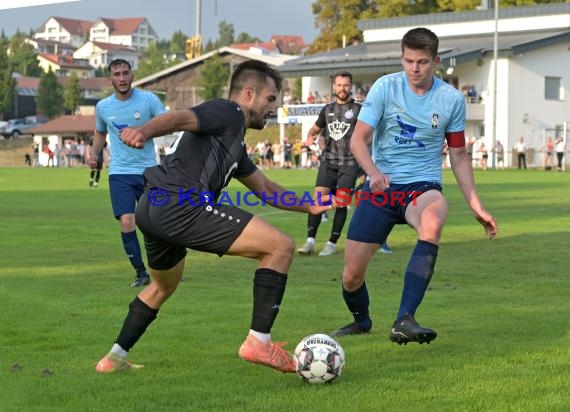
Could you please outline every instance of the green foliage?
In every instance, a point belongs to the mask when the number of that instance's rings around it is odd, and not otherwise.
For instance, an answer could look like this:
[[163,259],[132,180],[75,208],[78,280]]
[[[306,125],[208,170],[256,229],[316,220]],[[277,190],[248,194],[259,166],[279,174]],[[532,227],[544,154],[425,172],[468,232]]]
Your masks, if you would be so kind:
[[[371,334],[338,339],[346,353],[346,368],[337,383],[311,387],[297,377],[241,361],[236,353],[251,324],[251,286],[257,260],[188,251],[184,281],[160,310],[158,317],[128,354],[132,361],[146,365],[142,370],[106,376],[95,374],[94,365],[112,346],[132,300],[139,291],[128,288],[134,274],[121,246],[118,226],[111,214],[106,172],[98,189],[89,188],[87,168],[0,168],[0,214],[2,221],[0,280],[1,324],[0,411],[292,411],[315,412],[326,410],[348,412],[375,411],[516,412],[568,411],[568,363],[570,352],[568,325],[570,278],[564,268],[570,226],[568,176],[540,171],[477,171],[478,188],[487,208],[498,217],[502,232],[495,241],[486,240],[480,226],[475,222],[449,170],[444,172],[449,211],[433,279],[417,317],[420,322],[439,331],[433,344],[398,346],[388,341],[388,333],[400,300],[403,274],[416,238],[410,227],[396,226],[389,239],[394,255],[375,254],[366,275],[374,324]],[[331,331],[352,320],[340,294],[345,238],[343,234],[337,254],[326,258],[294,256],[286,291],[272,334],[274,341],[286,341],[290,351],[305,334]],[[306,238],[306,215],[259,206],[245,208],[262,216],[301,244]],[[299,193],[313,190],[316,170],[271,170],[263,172],[284,186]],[[326,242],[332,223],[322,223],[317,240],[319,248]],[[246,189],[235,181],[227,188],[234,200],[236,191]]]
[[25,37],[21,34],[15,34],[10,41],[10,47],[11,51],[10,56],[10,62],[13,73],[14,71],[24,76],[35,77],[40,77],[43,72],[38,61],[36,52],[32,45],[25,43]]
[[7,41],[3,36],[0,40],[0,119],[5,117],[4,115],[7,113],[16,111],[14,110],[17,83],[16,79],[12,77],[12,73],[8,56],[6,52]]
[[169,45],[169,50],[171,55],[181,56],[185,56],[186,50],[186,41],[189,37],[180,30],[178,30],[173,33]]
[[235,32],[233,24],[227,23],[224,19],[218,24],[219,34],[219,38],[217,42],[217,47],[220,48],[228,46],[234,42],[234,38]]
[[234,43],[239,43],[237,44],[244,43],[251,43],[260,42],[263,41],[258,38],[259,37],[254,37],[250,36],[248,33],[240,32],[236,38],[235,37]]
[[[475,10],[481,4],[480,0],[344,0],[315,0],[312,4],[312,9],[315,16],[315,24],[320,29],[320,33],[309,47],[309,53],[320,52],[342,47],[344,35],[347,43],[354,37],[361,38],[362,34],[357,28],[357,20],[397,17],[432,13]],[[563,0],[500,0],[500,7],[510,7],[536,4],[559,3],[566,2]]]
[[74,115],[82,100],[82,92],[79,84],[79,80],[76,73],[72,72],[69,78],[69,81],[64,91],[64,106],[66,110]]
[[64,92],[63,88],[59,83],[55,75],[51,70],[42,75],[38,88],[38,94],[36,100],[39,111],[51,119],[63,113],[65,101],[64,100]]
[[222,58],[216,55],[207,60],[202,67],[200,72],[200,76],[197,83],[200,88],[199,93],[198,91],[200,97],[205,100],[209,100],[222,97],[223,88],[227,85],[230,75],[228,64],[224,62]]
[[135,72],[135,76],[140,79],[172,66],[180,62],[177,58],[170,53],[170,42],[152,42],[144,52],[137,69]]

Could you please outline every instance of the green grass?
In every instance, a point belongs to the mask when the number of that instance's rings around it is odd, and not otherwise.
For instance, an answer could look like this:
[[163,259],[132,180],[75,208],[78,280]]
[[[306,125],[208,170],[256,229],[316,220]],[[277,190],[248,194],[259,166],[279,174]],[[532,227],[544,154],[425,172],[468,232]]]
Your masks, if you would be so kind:
[[[446,190],[451,212],[444,232],[435,274],[418,316],[420,322],[437,330],[440,336],[430,345],[396,346],[386,338],[400,302],[402,274],[416,237],[411,229],[397,226],[389,240],[395,254],[374,256],[367,275],[374,326],[371,335],[341,339],[348,361],[342,377],[332,385],[314,386],[303,383],[299,378],[240,361],[236,352],[250,327],[252,276],[256,261],[189,252],[185,274],[187,279],[160,312],[158,318],[130,354],[132,360],[145,364],[143,371],[107,376],[95,374],[94,364],[108,351],[123,321],[127,306],[137,292],[127,287],[133,275],[120,243],[118,224],[112,217],[106,175],[98,189],[89,189],[87,169],[0,169],[0,411],[397,411],[570,411],[570,388],[570,279],[567,267],[570,226],[570,188],[568,174],[533,171],[476,172],[479,190],[487,208],[497,217],[501,231],[496,241],[485,240],[482,228],[474,221],[449,171],[445,171]],[[329,332],[351,320],[340,294],[343,253],[326,258],[296,256],[292,267],[284,303],[272,333],[275,340],[288,340],[290,350],[305,334]],[[302,243],[305,237],[306,216],[257,206],[254,210]],[[268,175],[296,191],[312,190],[315,171],[271,171]],[[327,238],[331,223],[322,224],[318,240],[321,248]],[[54,374],[42,376],[46,368]]]

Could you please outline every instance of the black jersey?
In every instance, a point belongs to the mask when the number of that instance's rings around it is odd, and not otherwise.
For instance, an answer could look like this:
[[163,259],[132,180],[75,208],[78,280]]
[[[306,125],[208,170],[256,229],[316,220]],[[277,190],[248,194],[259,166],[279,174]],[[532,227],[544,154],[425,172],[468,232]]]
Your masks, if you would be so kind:
[[239,178],[249,176],[257,169],[247,154],[244,140],[245,130],[245,120],[244,115],[239,106],[234,101],[219,99],[203,103],[191,109],[198,117],[199,131],[181,133],[169,149],[161,165],[147,168],[144,174],[148,188],[159,188],[178,194],[182,191],[188,196],[198,199],[210,192],[215,200],[233,177]]
[[350,139],[355,127],[358,115],[362,106],[360,101],[352,100],[344,104],[339,104],[335,101],[329,103],[323,107],[315,124],[324,131],[325,141],[325,147],[322,155],[323,159],[336,165],[343,166],[351,166],[357,163],[350,150]]

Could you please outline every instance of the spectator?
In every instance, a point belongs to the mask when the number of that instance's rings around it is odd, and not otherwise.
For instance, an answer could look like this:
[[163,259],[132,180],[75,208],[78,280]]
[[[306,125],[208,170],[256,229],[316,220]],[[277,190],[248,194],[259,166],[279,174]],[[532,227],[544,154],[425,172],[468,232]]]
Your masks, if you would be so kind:
[[480,161],[480,165],[485,171],[487,170],[488,162],[488,151],[486,147],[484,142],[481,142],[479,149],[480,154],[481,156]]
[[563,138],[558,138],[560,139],[557,139],[555,148],[557,159],[557,171],[562,171],[563,169],[563,161],[566,148],[566,146]]
[[545,144],[541,149],[541,151],[544,151],[544,168],[547,172],[548,171],[552,170],[552,165],[554,149],[554,143],[553,138],[549,135]]
[[497,140],[493,149],[496,155],[497,164],[497,168],[500,169],[504,169],[504,148],[502,144],[499,140]]
[[523,166],[526,171],[527,167],[526,157],[527,153],[527,145],[524,141],[524,137],[520,137],[520,141],[516,144],[514,148],[517,154],[518,164],[518,169],[521,169]]

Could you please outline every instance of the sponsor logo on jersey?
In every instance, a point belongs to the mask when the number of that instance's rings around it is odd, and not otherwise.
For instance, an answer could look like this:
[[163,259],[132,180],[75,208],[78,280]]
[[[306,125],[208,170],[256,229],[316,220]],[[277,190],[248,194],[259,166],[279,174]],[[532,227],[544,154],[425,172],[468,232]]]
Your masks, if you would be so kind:
[[137,121],[141,119],[141,113],[139,111],[135,111],[133,114],[134,119]]
[[425,144],[420,140],[415,137],[417,129],[415,126],[403,122],[399,115],[397,117],[397,121],[401,129],[399,135],[394,137],[396,144],[401,145],[417,145],[418,150],[425,150],[426,148]]

